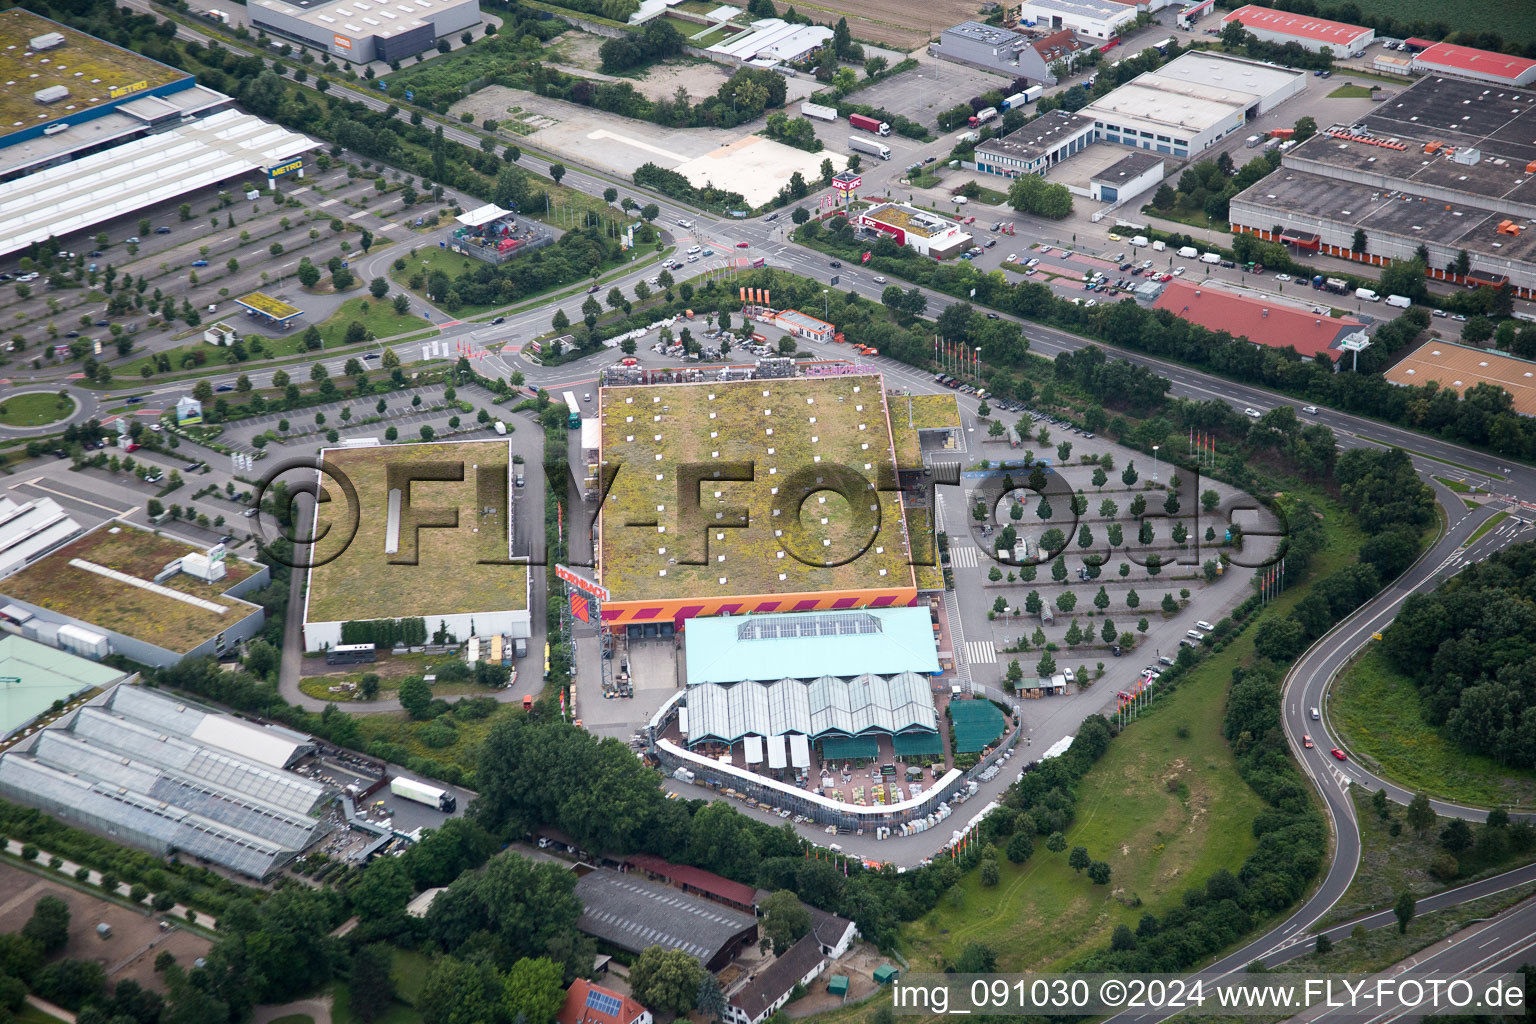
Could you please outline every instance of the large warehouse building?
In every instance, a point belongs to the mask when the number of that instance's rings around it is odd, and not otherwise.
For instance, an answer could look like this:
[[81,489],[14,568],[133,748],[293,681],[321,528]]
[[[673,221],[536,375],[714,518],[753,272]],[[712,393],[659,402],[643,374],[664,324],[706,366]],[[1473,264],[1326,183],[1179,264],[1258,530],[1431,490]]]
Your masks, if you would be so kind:
[[511,442],[494,440],[323,449],[321,453],[331,472],[350,481],[358,500],[316,503],[314,536],[331,531],[312,556],[303,627],[305,650],[315,652],[345,642],[344,627],[350,621],[423,619],[430,634],[443,627],[460,642],[474,635],[531,636],[528,560],[514,556]]
[[0,678],[7,681],[0,685],[0,743],[22,730],[57,703],[64,704],[95,689],[104,689],[127,679],[130,673],[92,661],[17,635],[0,635]]
[[966,64],[1012,77],[1024,77],[1047,84],[1056,84],[1058,80],[1051,67],[1064,60],[1069,67],[1076,62],[1078,54],[1089,47],[1067,29],[1043,37],[1026,35],[1009,29],[974,21],[966,21],[944,29],[938,42],[930,46],[930,53],[944,59]]
[[757,612],[901,606],[915,601],[916,587],[902,505],[894,485],[896,468],[881,376],[870,373],[819,377],[611,387],[600,389],[601,455],[607,471],[618,473],[598,512],[596,545],[599,581],[612,594],[602,607],[603,620],[612,625],[685,621],[700,616]]
[[1190,52],[1149,73],[1142,74],[1083,108],[1077,115],[1091,120],[1098,139],[1181,157],[1194,156],[1301,92],[1306,87],[1307,73],[1249,60],[1201,52]]
[[438,39],[474,27],[482,21],[477,0],[255,0],[247,6],[253,27],[317,48],[345,61],[361,63],[402,60],[434,47]]
[[1313,53],[1328,49],[1336,56],[1341,57],[1362,51],[1375,40],[1375,29],[1254,5],[1247,5],[1226,15],[1222,20],[1223,26],[1236,22],[1260,40],[1283,45],[1294,42]]
[[116,686],[18,743],[0,758],[0,797],[42,810],[68,824],[164,856],[189,855],[251,878],[263,879],[324,837],[334,826],[317,811],[328,795],[323,784],[285,769],[314,747],[308,737],[275,727],[263,727],[186,702],[185,698],[126,683]]
[[1511,396],[1513,410],[1521,415],[1536,416],[1536,362],[1493,351],[1432,339],[1405,356],[1384,372],[1384,377],[1393,384],[1422,386],[1432,382],[1461,394],[1478,385],[1485,384],[1500,388]]
[[585,908],[576,925],[580,931],[627,952],[638,954],[650,946],[680,950],[695,958],[710,972],[721,970],[743,950],[756,942],[758,933],[757,922],[752,913],[735,910],[714,901],[680,892],[679,888],[642,879],[638,872],[622,873],[597,868],[580,875],[574,892]]
[[[1432,75],[1378,104],[1353,126],[1333,125],[1285,154],[1281,168],[1232,199],[1230,216],[1233,227],[1272,241],[1273,228],[1322,252],[1373,264],[1411,259],[1422,244],[1429,252],[1432,277],[1469,284],[1508,282],[1528,298],[1536,289],[1536,136],[1536,92]],[[1461,279],[1448,270],[1463,249],[1470,256],[1471,274]],[[1356,230],[1365,234],[1365,252],[1353,252]]]
[[1440,42],[1421,50],[1412,57],[1410,69],[1417,73],[1450,75],[1498,85],[1529,86],[1536,81],[1536,60],[1479,49]]
[[0,579],[0,617],[12,632],[98,660],[115,653],[142,664],[159,667],[173,665],[187,657],[224,654],[261,631],[265,623],[263,607],[243,599],[266,586],[271,576],[267,566],[229,554],[222,544],[206,548],[114,519]]
[[1137,11],[1136,6],[1112,0],[1024,0],[1020,8],[1020,17],[1041,27],[1052,30],[1067,30],[1091,39],[1106,40],[1117,37],[1123,28],[1135,22]]

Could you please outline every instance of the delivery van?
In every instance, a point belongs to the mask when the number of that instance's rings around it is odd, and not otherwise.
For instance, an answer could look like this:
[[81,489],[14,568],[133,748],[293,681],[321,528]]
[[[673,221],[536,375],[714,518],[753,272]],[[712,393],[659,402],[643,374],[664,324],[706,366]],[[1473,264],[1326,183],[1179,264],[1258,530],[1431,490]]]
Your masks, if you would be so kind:
[[1364,301],[1375,302],[1380,301],[1379,295],[1371,289],[1362,287],[1356,289],[1355,294],[1357,298]]
[[1200,255],[1200,261],[1207,264],[1216,265],[1221,262],[1221,258],[1219,254],[1214,252],[1207,252]]
[[1180,258],[1189,259],[1193,259],[1197,258],[1199,254],[1197,249],[1191,246],[1183,246],[1177,250],[1177,254]]
[[1385,299],[1388,305],[1400,308],[1408,308],[1412,305],[1412,301],[1409,297],[1400,295],[1390,295]]

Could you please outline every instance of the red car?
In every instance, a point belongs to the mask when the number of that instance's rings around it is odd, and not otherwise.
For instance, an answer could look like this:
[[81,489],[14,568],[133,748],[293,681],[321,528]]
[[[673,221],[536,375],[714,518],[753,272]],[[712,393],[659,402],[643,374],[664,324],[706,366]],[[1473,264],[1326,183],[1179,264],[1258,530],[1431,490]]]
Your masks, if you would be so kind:
[[129,453],[139,450],[141,445],[137,443],[129,443],[126,447],[125,451]]
[[749,248],[749,243],[745,241],[741,241],[735,244],[737,248]]
[[1341,761],[1346,761],[1347,759],[1346,754],[1338,748],[1332,748],[1331,753],[1335,758]]
[[1313,748],[1314,744],[1312,738],[1308,735],[1304,734],[1303,739],[1304,748],[1309,749]]

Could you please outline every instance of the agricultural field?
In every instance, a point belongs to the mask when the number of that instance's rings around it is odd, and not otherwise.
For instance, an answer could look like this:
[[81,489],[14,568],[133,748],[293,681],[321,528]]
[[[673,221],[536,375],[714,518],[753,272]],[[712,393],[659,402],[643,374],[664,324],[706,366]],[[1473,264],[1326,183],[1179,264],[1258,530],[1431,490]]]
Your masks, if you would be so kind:
[[1531,18],[1531,8],[1528,0],[1357,0],[1355,5],[1362,13],[1370,15],[1388,15],[1404,22],[1419,20],[1446,25],[1456,30],[1483,31],[1497,33],[1509,43],[1522,44],[1536,41],[1536,19]]
[[1461,750],[1421,718],[1418,694],[1410,681],[1396,674],[1374,648],[1357,658],[1339,677],[1329,714],[1349,754],[1407,789],[1429,792],[1433,797],[1480,806],[1529,806],[1536,802],[1536,775],[1503,765],[1492,758]]
[[937,7],[905,0],[893,3],[880,0],[817,0],[796,5],[797,10],[818,21],[836,20],[838,16],[846,16],[853,38],[886,45],[905,51],[918,49],[928,40],[937,36],[946,27],[976,16],[978,5],[972,0],[939,0]]

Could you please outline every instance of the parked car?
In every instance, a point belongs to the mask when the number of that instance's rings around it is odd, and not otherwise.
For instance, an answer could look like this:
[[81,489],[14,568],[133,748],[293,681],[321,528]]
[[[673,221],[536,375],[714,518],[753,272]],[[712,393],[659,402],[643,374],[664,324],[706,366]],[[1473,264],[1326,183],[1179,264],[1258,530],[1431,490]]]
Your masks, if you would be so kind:
[[1017,254],[1009,254],[1005,259],[1005,263],[1010,264],[1014,264],[1018,262],[1018,258]]
[[207,267],[209,264],[207,260],[203,259],[195,260],[191,265],[193,267]]

